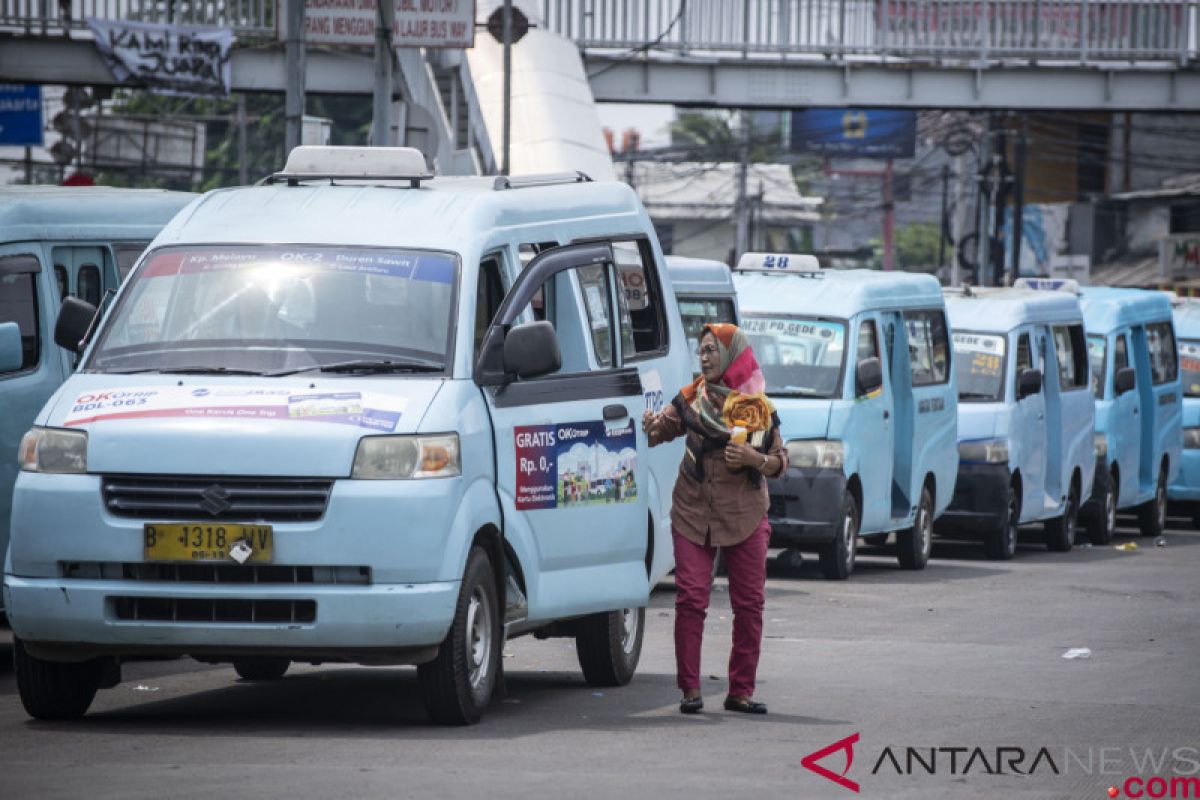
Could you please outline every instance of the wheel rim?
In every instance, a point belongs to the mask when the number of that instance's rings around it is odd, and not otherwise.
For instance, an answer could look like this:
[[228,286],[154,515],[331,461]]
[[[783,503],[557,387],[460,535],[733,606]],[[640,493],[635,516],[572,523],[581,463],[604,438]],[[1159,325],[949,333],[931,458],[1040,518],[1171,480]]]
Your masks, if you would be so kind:
[[490,669],[491,653],[493,645],[493,632],[491,604],[482,587],[476,587],[472,594],[468,605],[466,630],[468,655],[468,675],[470,684],[473,689],[478,689],[488,676]]
[[1106,504],[1105,509],[1107,529],[1110,533],[1115,530],[1116,505],[1116,499],[1115,490],[1110,490],[1106,496]]
[[1159,532],[1162,532],[1166,526],[1166,495],[1165,488],[1161,480],[1156,492],[1156,514]]
[[640,627],[638,609],[632,608],[626,608],[621,611],[622,629],[621,647],[624,654],[631,655],[635,647],[637,640],[637,635]]
[[857,542],[857,529],[853,513],[845,516],[843,527],[843,536],[845,540],[845,566],[847,572],[851,571],[855,561]]
[[1074,496],[1069,497],[1064,521],[1066,532],[1067,544],[1073,544],[1076,532],[1077,512],[1077,504]]
[[930,527],[930,513],[923,503],[919,511],[919,524],[918,529],[920,533],[921,539],[920,543],[922,555],[927,559],[931,552],[932,537]]

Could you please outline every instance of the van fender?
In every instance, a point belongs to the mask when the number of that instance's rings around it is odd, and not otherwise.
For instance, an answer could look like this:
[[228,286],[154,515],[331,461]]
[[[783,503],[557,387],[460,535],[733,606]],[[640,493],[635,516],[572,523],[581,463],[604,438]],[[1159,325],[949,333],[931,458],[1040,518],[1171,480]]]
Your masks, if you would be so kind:
[[538,551],[535,537],[526,520],[525,514],[516,509],[514,495],[502,489],[498,490],[489,483],[486,487],[493,503],[499,498],[499,507],[504,523],[502,527],[505,542],[516,557],[525,581],[524,592],[526,597],[529,619],[541,618],[542,599],[540,593],[540,579]]
[[[460,581],[465,571],[467,560],[477,532],[489,526],[502,531],[502,515],[491,480],[489,476],[477,478],[468,486],[461,497],[447,540],[440,572],[444,580]],[[516,554],[523,570],[529,562],[521,548],[521,543],[509,541],[510,546]],[[493,565],[502,570],[502,565]]]
[[664,498],[661,485],[653,469],[648,469],[648,480],[647,505],[649,513],[649,523],[653,528],[653,556],[648,577],[650,589],[674,567],[673,552],[673,543],[671,537],[670,508],[670,498]]

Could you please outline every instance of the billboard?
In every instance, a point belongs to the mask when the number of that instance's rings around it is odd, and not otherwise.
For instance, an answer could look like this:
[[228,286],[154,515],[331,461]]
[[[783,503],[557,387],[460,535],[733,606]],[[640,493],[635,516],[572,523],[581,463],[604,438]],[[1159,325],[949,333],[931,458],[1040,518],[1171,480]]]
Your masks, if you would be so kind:
[[889,110],[845,108],[812,108],[791,112],[790,150],[840,158],[910,158],[914,156],[916,133],[916,110]]
[[40,85],[28,84],[0,84],[0,145],[29,146],[43,146],[42,94]]

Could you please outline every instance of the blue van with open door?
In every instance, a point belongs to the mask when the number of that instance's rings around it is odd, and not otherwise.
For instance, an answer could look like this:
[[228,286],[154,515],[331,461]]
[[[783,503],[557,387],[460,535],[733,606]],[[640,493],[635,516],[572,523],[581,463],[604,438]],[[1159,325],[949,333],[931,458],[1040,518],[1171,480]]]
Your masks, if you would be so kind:
[[712,323],[739,323],[736,290],[730,269],[725,263],[713,260],[670,255],[665,260],[674,288],[689,348],[693,355],[693,372],[698,375],[700,370],[698,355],[699,338],[705,325]]
[[923,274],[861,270],[822,270],[811,255],[750,253],[741,259],[734,277],[743,328],[751,340],[778,413],[791,464],[786,475],[768,482],[773,545],[817,551],[824,576],[842,580],[853,572],[860,537],[872,536],[871,544],[896,532],[896,555],[903,568],[923,569],[930,555],[933,522],[950,502],[958,467],[957,428],[957,385],[943,294],[936,278]]
[[[101,187],[5,186],[0,187],[0,410],[0,545],[0,564],[8,547],[12,488],[17,476],[17,446],[43,404],[72,371],[76,355],[54,345],[52,332],[62,299],[71,296],[99,306],[106,291],[116,288],[160,229],[196,195],[188,193],[141,189],[116,189]],[[0,596],[0,613],[5,609]]]
[[1068,292],[1042,292],[1019,288],[977,289],[946,290],[947,308],[953,333],[958,391],[959,469],[953,499],[934,529],[940,534],[982,537],[988,558],[1011,559],[1015,552],[1019,525],[1043,520],[1048,548],[1062,552],[1072,548],[1081,501],[1091,496],[1094,470],[1094,405],[1090,387],[1084,323],[1078,297]]
[[1200,299],[1179,297],[1172,301],[1175,330],[1178,337],[1183,413],[1183,442],[1179,471],[1168,487],[1169,506],[1172,513],[1188,516],[1194,527],[1200,528]]
[[1113,528],[1117,509],[1135,510],[1142,535],[1159,537],[1165,528],[1168,487],[1180,472],[1183,443],[1183,403],[1178,354],[1170,300],[1162,292],[1133,289],[1088,287],[1081,290],[1081,305],[1083,309],[1096,410],[1096,473],[1091,501],[1085,507],[1085,524],[1095,541]]

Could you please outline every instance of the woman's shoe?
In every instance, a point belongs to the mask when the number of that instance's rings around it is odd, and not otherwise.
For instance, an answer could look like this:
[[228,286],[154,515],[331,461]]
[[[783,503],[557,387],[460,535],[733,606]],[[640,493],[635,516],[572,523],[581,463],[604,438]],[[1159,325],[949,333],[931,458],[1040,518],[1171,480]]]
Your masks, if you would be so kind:
[[724,704],[724,708],[729,711],[752,714],[767,714],[767,707],[765,703],[758,702],[748,698],[744,698],[726,697]]
[[700,713],[704,705],[702,696],[697,696],[692,698],[684,697],[680,702],[680,712],[684,714],[695,714]]

